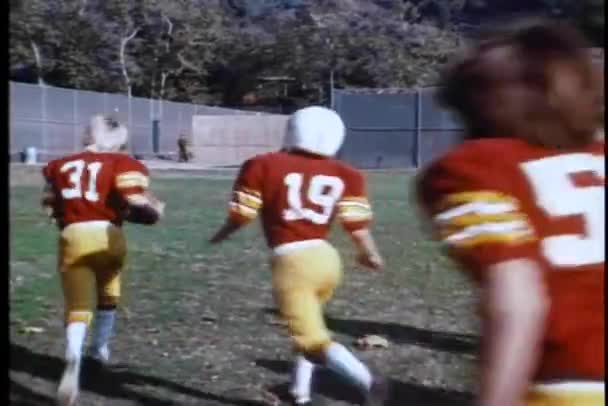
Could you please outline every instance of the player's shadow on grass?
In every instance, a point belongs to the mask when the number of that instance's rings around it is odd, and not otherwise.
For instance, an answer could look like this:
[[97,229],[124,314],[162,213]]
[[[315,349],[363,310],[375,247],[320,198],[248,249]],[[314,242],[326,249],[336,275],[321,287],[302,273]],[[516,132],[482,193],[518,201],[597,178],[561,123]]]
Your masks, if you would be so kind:
[[[82,371],[81,386],[82,390],[96,393],[104,397],[130,400],[144,406],[176,406],[177,402],[159,399],[131,389],[125,385],[136,385],[162,387],[170,391],[193,397],[202,400],[209,400],[236,406],[263,406],[264,404],[260,402],[229,398],[204,392],[160,378],[128,371],[129,370],[102,369],[93,362],[85,360]],[[54,382],[59,382],[64,366],[63,360],[53,356],[33,352],[28,348],[11,342],[10,355],[10,371],[24,372],[34,376]],[[19,384],[15,384],[15,388],[11,387],[11,397],[24,399],[24,403],[14,403],[22,406],[37,405],[46,405],[46,397],[33,392]],[[30,398],[31,402],[27,403]]]
[[[398,344],[411,344],[435,350],[460,354],[476,354],[478,346],[479,337],[474,335],[442,332],[424,329],[393,323],[363,320],[343,319],[337,318],[326,314],[325,319],[328,327],[331,331],[349,336],[356,339],[366,335],[379,335],[387,338],[390,342]],[[277,316],[277,310],[272,308],[266,308],[263,312]]]
[[27,387],[11,379],[9,384],[10,398],[10,404],[13,406],[55,406],[56,404],[53,398],[34,391]]
[[479,337],[467,334],[452,333],[429,330],[420,328],[392,323],[361,320],[341,319],[326,315],[326,322],[330,330],[356,338],[366,335],[380,335],[385,337],[392,342],[402,344],[412,344],[440,351],[463,354],[475,354],[477,350],[478,346]]
[[[406,405],[417,406],[467,406],[471,404],[473,398],[470,393],[459,392],[391,380],[390,398],[384,405],[389,406],[402,406]],[[363,398],[353,387],[327,369],[318,369],[313,376],[313,392],[330,399],[357,404],[362,404]],[[291,366],[288,362],[276,360],[258,359],[255,364],[274,372],[286,375],[290,373]],[[288,383],[272,386],[269,390],[282,400],[286,401],[291,398],[288,393]]]

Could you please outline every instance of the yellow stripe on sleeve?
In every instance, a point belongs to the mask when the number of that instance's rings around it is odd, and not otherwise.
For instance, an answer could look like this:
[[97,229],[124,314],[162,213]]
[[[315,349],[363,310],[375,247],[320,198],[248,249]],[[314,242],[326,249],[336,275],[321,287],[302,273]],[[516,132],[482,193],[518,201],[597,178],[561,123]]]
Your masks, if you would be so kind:
[[257,215],[258,211],[256,210],[241,204],[233,202],[230,202],[229,207],[230,211],[235,214],[251,219],[255,218]]
[[254,194],[238,190],[234,192],[234,202],[248,207],[255,210],[259,210],[262,206],[262,201],[260,197]]
[[536,239],[533,228],[526,215],[520,211],[517,199],[501,193],[485,191],[481,192],[468,192],[449,195],[442,203],[443,210],[433,217],[442,241],[454,247],[472,247],[484,244],[493,243],[519,244]]
[[121,189],[135,187],[141,187],[145,189],[149,187],[149,178],[145,175],[140,172],[132,171],[134,172],[126,172],[121,174],[116,177],[116,187]]
[[130,194],[126,196],[126,200],[127,200],[129,204],[136,205],[145,205],[150,203],[149,198],[142,194]]
[[347,199],[343,199],[337,204],[338,214],[342,221],[349,222],[355,222],[371,220],[373,216],[371,207],[367,199],[363,198],[351,198]]
[[446,197],[439,206],[439,210],[453,206],[466,203],[476,203],[474,202],[493,203],[518,204],[516,199],[503,193],[492,191],[475,191],[473,192],[464,192],[451,194]]

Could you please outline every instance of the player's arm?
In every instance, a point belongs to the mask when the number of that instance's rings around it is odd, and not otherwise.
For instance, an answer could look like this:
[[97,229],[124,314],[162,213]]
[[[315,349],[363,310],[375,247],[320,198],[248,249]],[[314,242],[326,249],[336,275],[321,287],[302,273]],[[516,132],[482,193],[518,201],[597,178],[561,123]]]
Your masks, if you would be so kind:
[[384,266],[383,261],[371,232],[370,227],[373,215],[372,209],[367,196],[366,189],[365,178],[358,172],[352,172],[346,180],[346,185],[344,195],[337,204],[337,216],[341,223],[344,229],[348,232],[358,251],[358,261],[363,265],[372,269],[379,270]]
[[51,164],[47,164],[43,169],[42,172],[44,180],[44,185],[40,202],[42,207],[45,211],[49,218],[54,219],[55,215],[55,208],[57,203],[54,189],[52,185],[51,176]]
[[418,196],[436,231],[438,238],[446,247],[451,257],[458,261],[482,287],[482,321],[483,337],[481,390],[477,406],[498,406],[519,404],[525,396],[537,363],[547,312],[547,297],[539,265],[533,259],[533,254],[538,248],[533,227],[522,210],[519,201],[509,194],[506,188],[496,187],[497,179],[484,179],[485,173],[483,164],[470,169],[466,165],[455,167],[435,167],[421,177],[417,189]]
[[131,159],[125,159],[117,165],[114,186],[126,204],[127,209],[123,219],[129,222],[148,225],[156,224],[163,217],[165,204],[156,198],[149,190],[149,173],[146,167],[138,161]]
[[518,405],[525,396],[537,362],[548,309],[548,299],[542,279],[541,272],[536,262],[528,259],[515,259],[488,266],[484,292],[481,303],[484,314],[484,334],[486,342],[481,355],[482,361],[480,394],[477,402],[478,406]]
[[233,187],[231,200],[229,201],[228,214],[224,223],[209,240],[213,244],[222,242],[241,228],[255,219],[262,206],[262,185],[263,179],[262,166],[259,160],[252,159],[245,162],[241,168]]

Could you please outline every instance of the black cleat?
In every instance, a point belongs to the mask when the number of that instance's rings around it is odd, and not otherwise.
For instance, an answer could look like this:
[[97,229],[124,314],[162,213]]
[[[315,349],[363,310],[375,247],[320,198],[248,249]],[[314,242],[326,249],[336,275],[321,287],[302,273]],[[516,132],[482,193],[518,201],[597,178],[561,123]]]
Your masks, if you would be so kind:
[[390,391],[390,386],[389,382],[385,379],[380,377],[375,377],[366,398],[365,406],[383,406],[389,397]]

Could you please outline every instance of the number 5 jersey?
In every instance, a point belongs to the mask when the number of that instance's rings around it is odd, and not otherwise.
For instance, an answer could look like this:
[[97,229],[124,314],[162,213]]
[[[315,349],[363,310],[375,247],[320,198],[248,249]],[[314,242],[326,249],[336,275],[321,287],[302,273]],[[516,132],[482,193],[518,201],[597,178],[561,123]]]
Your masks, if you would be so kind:
[[127,195],[132,195],[136,196],[144,194],[149,185],[149,174],[147,168],[140,162],[123,153],[103,153],[86,151],[48,162],[43,171],[43,175],[54,196],[54,215],[60,228],[66,227],[70,224],[89,221],[108,221],[118,226],[122,224]]
[[236,223],[243,224],[252,220],[260,213],[267,244],[273,249],[284,244],[326,238],[334,217],[338,216],[346,230],[351,231],[367,227],[372,217],[372,211],[366,195],[365,179],[360,172],[346,164],[332,158],[321,157],[303,152],[286,152],[280,151],[257,156],[244,163],[235,182],[229,209],[230,218]]
[[420,203],[431,219],[437,235],[453,258],[480,283],[488,266],[499,262],[520,258],[533,258],[541,267],[551,304],[543,346],[543,351],[535,380],[566,379],[604,379],[604,284],[605,254],[605,157],[603,141],[578,150],[550,149],[515,139],[484,139],[466,142],[429,166],[418,177],[417,190]]

